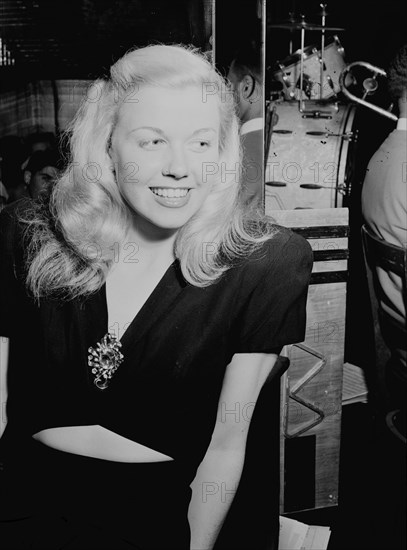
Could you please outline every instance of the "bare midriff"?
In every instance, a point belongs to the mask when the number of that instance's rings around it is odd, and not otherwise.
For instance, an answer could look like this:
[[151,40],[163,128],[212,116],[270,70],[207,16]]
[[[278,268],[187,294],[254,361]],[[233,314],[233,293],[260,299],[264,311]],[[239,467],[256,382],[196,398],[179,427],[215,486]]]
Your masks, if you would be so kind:
[[34,439],[54,449],[75,454],[106,460],[121,462],[158,462],[172,460],[174,458],[124,437],[99,425],[87,425],[85,426],[68,426],[49,428],[40,431],[32,435]]

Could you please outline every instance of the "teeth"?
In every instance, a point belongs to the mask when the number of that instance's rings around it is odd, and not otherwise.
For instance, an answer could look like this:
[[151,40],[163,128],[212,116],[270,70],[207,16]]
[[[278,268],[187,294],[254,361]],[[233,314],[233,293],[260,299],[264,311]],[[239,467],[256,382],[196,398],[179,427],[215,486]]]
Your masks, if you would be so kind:
[[185,188],[175,188],[177,189],[170,188],[172,189],[166,188],[151,188],[151,189],[154,194],[168,198],[178,198],[186,196],[189,190]]

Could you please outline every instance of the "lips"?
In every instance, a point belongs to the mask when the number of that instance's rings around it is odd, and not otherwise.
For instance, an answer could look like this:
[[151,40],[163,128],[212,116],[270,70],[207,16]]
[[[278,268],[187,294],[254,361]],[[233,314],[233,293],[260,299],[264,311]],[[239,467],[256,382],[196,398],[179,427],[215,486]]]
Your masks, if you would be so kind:
[[188,202],[190,198],[190,188],[179,188],[157,187],[150,187],[151,192],[152,192],[157,203],[163,206],[171,208],[177,208],[185,206]]

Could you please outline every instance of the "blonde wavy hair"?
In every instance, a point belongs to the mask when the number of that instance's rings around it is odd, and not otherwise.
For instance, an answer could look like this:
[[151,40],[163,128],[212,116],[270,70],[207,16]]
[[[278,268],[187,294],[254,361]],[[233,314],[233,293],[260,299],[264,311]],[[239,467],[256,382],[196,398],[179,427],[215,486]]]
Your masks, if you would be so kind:
[[31,216],[25,216],[28,228],[27,284],[35,298],[54,296],[70,299],[96,292],[105,281],[113,262],[112,244],[123,242],[129,225],[129,209],[119,191],[108,152],[111,136],[116,123],[120,107],[139,87],[145,85],[179,89],[189,85],[199,85],[205,93],[217,94],[221,120],[219,161],[217,179],[210,194],[201,208],[178,232],[174,252],[186,280],[193,285],[204,287],[214,282],[238,260],[251,253],[272,235],[275,230],[260,213],[247,216],[241,196],[240,181],[241,151],[235,103],[225,80],[202,53],[191,47],[180,45],[152,45],[129,51],[111,67],[109,79],[96,80],[90,87],[69,129],[71,154],[68,166],[54,186],[49,200],[41,205],[33,205]]

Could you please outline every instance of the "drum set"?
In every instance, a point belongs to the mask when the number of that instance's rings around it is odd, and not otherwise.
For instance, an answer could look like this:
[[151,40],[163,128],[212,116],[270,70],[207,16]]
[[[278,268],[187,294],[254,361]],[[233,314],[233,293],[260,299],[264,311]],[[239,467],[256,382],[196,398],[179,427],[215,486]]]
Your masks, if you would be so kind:
[[[265,178],[266,185],[265,200],[266,211],[305,208],[330,208],[343,206],[343,199],[349,195],[354,167],[355,145],[357,141],[357,132],[354,127],[355,103],[347,101],[342,91],[341,77],[346,69],[345,52],[337,33],[346,29],[326,25],[326,4],[321,4],[321,24],[306,22],[304,15],[297,19],[291,13],[289,19],[269,25],[269,29],[283,29],[290,31],[289,55],[281,61],[277,61],[271,68],[271,78],[274,84],[271,88],[278,91],[272,92],[266,103],[266,155]],[[318,31],[321,36],[320,44],[306,46],[305,39],[307,31]],[[300,32],[300,49],[293,52],[293,34]]]

